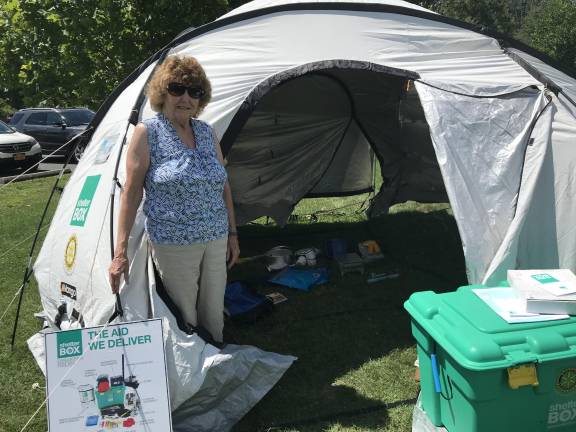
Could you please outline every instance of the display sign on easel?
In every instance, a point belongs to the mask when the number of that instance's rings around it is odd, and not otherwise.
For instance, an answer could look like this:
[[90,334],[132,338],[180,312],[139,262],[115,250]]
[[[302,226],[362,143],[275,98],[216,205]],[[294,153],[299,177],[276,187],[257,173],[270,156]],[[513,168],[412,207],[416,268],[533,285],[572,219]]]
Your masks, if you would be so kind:
[[161,432],[172,431],[164,346],[161,319],[143,321],[49,333],[45,334],[47,391],[48,399],[48,423],[50,432],[108,431],[123,432]]

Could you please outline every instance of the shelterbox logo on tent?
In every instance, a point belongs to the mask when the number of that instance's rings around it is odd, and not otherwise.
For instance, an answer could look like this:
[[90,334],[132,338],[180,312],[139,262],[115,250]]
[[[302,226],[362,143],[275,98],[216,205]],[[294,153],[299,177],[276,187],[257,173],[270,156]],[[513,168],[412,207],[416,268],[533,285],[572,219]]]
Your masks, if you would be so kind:
[[81,330],[74,330],[70,331],[64,331],[57,333],[57,359],[81,356],[83,352],[82,343],[82,335]]
[[101,176],[97,175],[95,176],[88,176],[86,179],[79,196],[75,207],[70,225],[82,227],[85,225],[86,219],[97,187]]

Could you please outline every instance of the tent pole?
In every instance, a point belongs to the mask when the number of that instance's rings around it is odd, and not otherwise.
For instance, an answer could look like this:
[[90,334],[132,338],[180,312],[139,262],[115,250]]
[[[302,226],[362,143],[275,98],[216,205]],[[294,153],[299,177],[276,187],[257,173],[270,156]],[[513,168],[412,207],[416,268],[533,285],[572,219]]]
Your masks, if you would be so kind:
[[[115,245],[113,228],[114,230],[114,204],[116,188],[121,186],[121,185],[117,176],[122,153],[123,149],[126,144],[126,138],[131,121],[129,121],[126,127],[122,143],[119,149],[116,161],[110,200],[110,237],[111,259],[114,259],[114,251]],[[121,300],[119,293],[115,293],[115,306],[114,311],[108,320],[108,323],[110,323],[119,316],[123,316],[123,310]]]
[[[114,203],[117,187],[121,187],[118,177],[119,166],[124,147],[126,144],[126,138],[130,124],[136,125],[138,122],[138,116],[139,110],[144,100],[144,94],[141,92],[132,110],[124,135],[123,140],[117,155],[110,200],[111,200],[110,205],[110,243],[111,259],[114,259],[114,250],[115,246],[114,233]],[[120,294],[116,292],[115,297],[115,306],[114,311],[108,320],[108,323],[110,323],[119,316],[123,317],[123,309]]]
[[50,194],[37,227],[36,233],[32,244],[28,259],[28,263],[24,273],[23,281],[20,292],[11,340],[11,350],[13,350],[21,306],[23,298],[24,291],[28,284],[33,271],[32,266],[32,262],[33,256],[42,226],[52,199],[56,190],[63,191],[63,189],[58,187],[58,185],[71,158],[77,145],[78,145],[81,140],[80,138],[88,132],[93,130],[91,128],[87,128],[86,130],[72,138],[69,143],[75,140],[75,144],[71,148],[63,166],[53,186]]
[[[124,135],[122,144],[119,149],[116,161],[110,200],[110,241],[111,259],[114,259],[114,250],[115,246],[114,235],[114,201],[117,187],[121,187],[118,177],[118,172],[123,149],[126,144],[126,138],[130,124],[136,126],[138,123],[140,109],[144,103],[145,97],[144,92],[145,84],[141,90],[135,102],[130,114]],[[119,316],[123,316],[123,311],[120,294],[116,292],[115,310],[107,322],[110,323]],[[151,73],[146,82],[147,84],[153,74],[155,69],[163,62],[168,53],[168,49],[165,49],[162,53],[155,68]]]

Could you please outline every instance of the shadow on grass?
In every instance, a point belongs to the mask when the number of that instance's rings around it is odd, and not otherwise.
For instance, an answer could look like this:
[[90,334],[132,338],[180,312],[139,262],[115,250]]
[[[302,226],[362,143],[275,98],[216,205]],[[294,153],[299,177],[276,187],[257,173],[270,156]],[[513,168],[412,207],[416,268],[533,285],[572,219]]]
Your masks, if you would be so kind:
[[[278,305],[272,314],[251,325],[226,324],[225,334],[236,343],[254,345],[266,350],[298,356],[298,360],[277,385],[236,427],[234,431],[283,430],[323,430],[330,425],[334,428],[353,426],[379,431],[390,422],[390,410],[400,406],[412,407],[418,391],[413,378],[414,344],[410,328],[410,318],[402,305],[413,292],[427,290],[439,292],[450,291],[466,283],[464,260],[459,235],[453,218],[443,210],[429,213],[405,212],[386,216],[373,221],[353,223],[325,223],[290,225],[284,228],[264,226],[248,226],[241,229],[240,238],[243,257],[260,255],[273,246],[285,245],[295,249],[314,246],[323,249],[328,239],[339,238],[347,240],[351,252],[361,240],[376,239],[383,249],[384,259],[367,265],[365,274],[348,274],[341,277],[328,260],[319,261],[330,269],[330,282],[306,292],[274,286],[265,281],[269,276],[262,262],[255,260],[244,262],[234,268],[228,278],[245,280],[264,294],[278,290],[290,299]],[[366,282],[366,272],[379,272],[398,270],[401,277],[372,284]]]

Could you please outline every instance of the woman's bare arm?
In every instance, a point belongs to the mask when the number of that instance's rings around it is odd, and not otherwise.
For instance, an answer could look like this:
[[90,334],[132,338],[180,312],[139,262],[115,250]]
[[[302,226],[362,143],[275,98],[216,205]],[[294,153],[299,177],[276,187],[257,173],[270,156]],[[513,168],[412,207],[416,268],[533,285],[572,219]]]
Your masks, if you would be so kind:
[[[227,261],[229,269],[236,263],[239,257],[240,253],[234,209],[232,193],[230,185],[227,180],[224,186],[223,196],[228,215],[229,233],[227,255]],[[216,135],[213,130],[214,139],[217,157],[221,164],[224,166],[224,160],[220,145]]]
[[121,276],[123,275],[127,283],[128,277],[129,264],[127,254],[128,239],[135,219],[136,213],[141,201],[143,194],[144,180],[150,164],[149,148],[147,138],[147,131],[144,124],[138,124],[135,129],[127,151],[126,164],[126,181],[121,196],[117,238],[116,243],[113,260],[109,268],[109,278],[113,294],[117,293],[119,289]]

